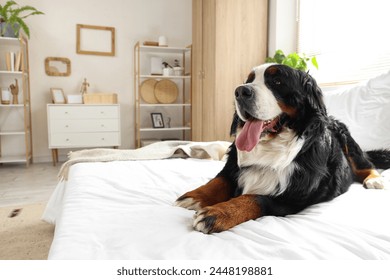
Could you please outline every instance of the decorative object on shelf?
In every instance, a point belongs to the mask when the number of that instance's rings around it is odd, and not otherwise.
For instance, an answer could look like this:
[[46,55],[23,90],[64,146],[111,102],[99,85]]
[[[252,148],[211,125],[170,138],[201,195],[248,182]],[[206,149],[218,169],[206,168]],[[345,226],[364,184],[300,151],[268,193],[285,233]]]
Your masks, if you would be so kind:
[[151,113],[152,122],[153,128],[164,128],[164,123],[162,113]]
[[159,36],[159,41],[158,43],[159,47],[168,47],[168,45],[167,38],[164,36]]
[[159,42],[151,41],[144,41],[143,44],[145,46],[159,46]]
[[155,79],[148,79],[144,81],[143,81],[140,87],[140,94],[142,98],[145,102],[150,104],[154,104],[158,103],[158,101],[155,96],[154,92],[155,86],[158,81]]
[[167,119],[166,125],[167,123],[167,128],[171,128],[171,119],[169,116]]
[[161,57],[152,57],[150,58],[151,64],[151,75],[161,75],[163,74],[162,71],[163,68],[162,65],[163,62]]
[[10,85],[10,89],[13,97],[12,104],[18,104],[18,100],[19,88],[18,81],[19,80],[15,79],[15,85],[13,84]]
[[159,103],[167,104],[174,103],[176,100],[178,96],[178,89],[177,84],[170,80],[165,79],[157,82],[154,89],[154,93],[155,97]]
[[163,70],[163,76],[171,76],[173,72],[173,67],[166,62],[162,62],[163,67],[164,65]]
[[63,90],[60,88],[50,88],[52,98],[52,102],[56,104],[65,104],[66,102]]
[[83,104],[83,95],[77,94],[68,94],[66,100],[67,98],[67,104]]
[[17,72],[21,70],[22,66],[22,55],[20,51],[19,52],[15,52],[11,51],[5,53],[6,69],[8,71],[14,72],[15,71]]
[[108,56],[115,56],[115,27],[107,27],[81,24],[77,24],[76,52],[79,54],[95,55]]
[[179,60],[175,59],[174,61],[173,72],[174,70],[174,75],[177,76],[183,76],[184,74],[184,68],[180,66],[180,64]]
[[20,29],[22,29],[29,39],[30,37],[30,32],[29,28],[25,22],[24,19],[30,16],[35,15],[40,15],[44,14],[44,13],[31,6],[20,6],[14,1],[7,1],[4,5],[0,5],[0,33],[2,37],[11,37],[15,38],[19,36]]
[[118,97],[116,93],[88,93],[83,96],[83,103],[86,104],[117,104],[118,102]]
[[88,83],[86,78],[84,78],[84,80],[81,86],[80,91],[80,92],[82,95],[87,94],[88,87],[91,85]]
[[273,57],[267,57],[266,60],[267,63],[277,63],[286,65],[292,68],[297,69],[303,71],[307,71],[308,66],[307,62],[311,61],[310,62],[316,69],[318,69],[318,64],[316,58],[316,56],[307,57],[305,56],[307,55],[303,54],[292,53],[286,56],[283,51],[279,49],[275,53]]
[[[45,71],[48,76],[61,76],[65,77],[66,76],[70,76],[71,72],[71,62],[68,58],[58,57],[47,57],[45,60]],[[65,68],[64,72],[61,70]]]
[[10,92],[8,88],[2,88],[1,91],[1,104],[5,105],[9,105],[11,102],[11,96]]

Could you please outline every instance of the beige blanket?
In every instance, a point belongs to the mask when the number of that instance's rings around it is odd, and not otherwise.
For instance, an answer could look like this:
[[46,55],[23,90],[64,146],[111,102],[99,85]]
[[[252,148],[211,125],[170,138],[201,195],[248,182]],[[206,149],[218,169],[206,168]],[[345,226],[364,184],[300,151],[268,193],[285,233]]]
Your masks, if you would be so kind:
[[209,142],[174,141],[162,141],[137,149],[130,149],[126,150],[116,149],[106,149],[102,148],[82,150],[68,153],[68,158],[70,159],[63,164],[58,175],[61,180],[66,180],[68,176],[68,172],[71,165],[84,162],[101,162],[116,161],[139,160],[150,160],[165,159],[175,157],[187,157],[203,159],[223,160],[227,150],[231,144],[230,142],[221,141]]

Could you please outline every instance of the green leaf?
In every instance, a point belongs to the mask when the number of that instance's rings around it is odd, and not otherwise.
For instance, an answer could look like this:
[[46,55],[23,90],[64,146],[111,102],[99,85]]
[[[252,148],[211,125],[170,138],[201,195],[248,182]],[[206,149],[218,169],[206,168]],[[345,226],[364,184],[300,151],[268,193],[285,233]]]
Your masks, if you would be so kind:
[[318,64],[317,60],[315,56],[313,56],[311,60],[311,62],[316,69],[318,70]]
[[286,57],[282,50],[277,50],[275,53],[274,58],[276,63],[280,63],[278,64],[282,63],[282,62]]

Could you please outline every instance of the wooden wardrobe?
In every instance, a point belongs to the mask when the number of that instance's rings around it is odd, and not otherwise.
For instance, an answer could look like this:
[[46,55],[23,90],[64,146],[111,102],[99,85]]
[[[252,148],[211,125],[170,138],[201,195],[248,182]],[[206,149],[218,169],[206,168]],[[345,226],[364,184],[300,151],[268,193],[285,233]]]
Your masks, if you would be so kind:
[[237,86],[243,83],[253,67],[263,63],[266,57],[267,43],[267,19],[268,9],[267,0],[193,0],[193,15],[192,72],[192,141],[233,140],[230,136],[230,127],[234,110],[234,91]]

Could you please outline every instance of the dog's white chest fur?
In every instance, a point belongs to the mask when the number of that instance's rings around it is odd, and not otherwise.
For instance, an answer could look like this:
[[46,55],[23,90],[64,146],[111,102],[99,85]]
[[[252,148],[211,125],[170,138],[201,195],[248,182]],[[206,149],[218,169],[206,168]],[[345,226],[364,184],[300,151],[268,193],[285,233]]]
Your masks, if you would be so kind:
[[293,131],[287,128],[283,128],[283,131],[271,139],[261,139],[252,151],[248,152],[238,150],[238,165],[242,169],[238,181],[239,185],[243,190],[243,194],[275,195],[281,194],[288,186],[291,175],[296,167],[293,161],[303,146],[304,139],[297,137]]

